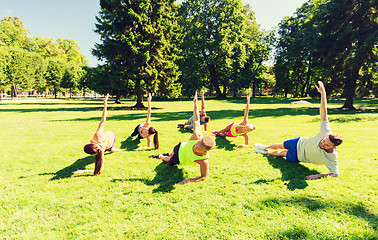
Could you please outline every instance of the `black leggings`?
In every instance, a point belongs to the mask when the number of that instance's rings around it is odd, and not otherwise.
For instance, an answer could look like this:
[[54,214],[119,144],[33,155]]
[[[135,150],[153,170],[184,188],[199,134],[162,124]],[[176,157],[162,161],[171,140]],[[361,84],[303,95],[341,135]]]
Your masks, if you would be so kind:
[[137,125],[134,130],[132,134],[131,135],[132,137],[137,136],[138,136],[139,139],[143,139],[143,136],[140,135],[138,130],[140,125]]

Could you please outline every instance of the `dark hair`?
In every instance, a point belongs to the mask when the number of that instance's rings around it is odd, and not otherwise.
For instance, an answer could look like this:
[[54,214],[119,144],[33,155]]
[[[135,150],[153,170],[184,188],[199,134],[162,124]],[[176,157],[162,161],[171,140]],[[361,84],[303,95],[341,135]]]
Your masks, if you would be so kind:
[[96,154],[97,152],[95,149],[95,145],[93,144],[86,144],[84,147],[84,152],[88,154]]
[[150,135],[154,134],[154,145],[155,149],[158,149],[159,147],[158,132],[155,128],[151,127],[148,130],[148,134],[150,134]]
[[330,140],[334,145],[335,146],[339,146],[343,141],[343,137],[341,135],[337,134],[329,134],[329,138]]
[[95,163],[94,176],[99,175],[101,172],[103,165],[104,159],[104,155],[101,149],[98,149],[95,157]]
[[204,122],[207,123],[210,121],[210,117],[209,116],[205,116],[204,118]]
[[100,174],[102,169],[101,169],[103,165],[104,160],[103,157],[103,153],[101,149],[99,147],[96,151],[95,149],[95,145],[93,144],[88,144],[84,146],[84,152],[86,152],[88,154],[96,154],[95,157],[95,167],[94,174],[95,176]]

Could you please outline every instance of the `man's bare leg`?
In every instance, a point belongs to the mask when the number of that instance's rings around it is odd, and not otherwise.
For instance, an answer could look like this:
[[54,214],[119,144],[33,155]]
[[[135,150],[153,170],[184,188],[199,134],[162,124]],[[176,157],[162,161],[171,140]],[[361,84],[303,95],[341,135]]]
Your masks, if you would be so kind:
[[285,149],[284,145],[282,144],[284,143],[276,143],[271,145],[270,145],[265,148],[265,150],[272,149]]
[[265,154],[278,157],[286,157],[286,155],[288,151],[287,148],[286,150],[278,151],[269,152],[269,151]]

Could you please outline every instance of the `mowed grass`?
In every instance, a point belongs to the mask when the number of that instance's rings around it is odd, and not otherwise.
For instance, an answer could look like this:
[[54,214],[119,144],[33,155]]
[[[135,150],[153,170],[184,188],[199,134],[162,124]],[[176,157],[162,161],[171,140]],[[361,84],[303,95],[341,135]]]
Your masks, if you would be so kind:
[[[93,157],[85,154],[82,149],[90,140],[97,128],[101,117],[103,100],[10,101],[0,104],[0,239],[7,239],[345,239],[378,239],[378,213],[377,148],[378,122],[377,99],[356,100],[357,111],[341,111],[342,100],[329,101],[329,118],[333,132],[341,133],[346,141],[338,148],[340,176],[336,178],[324,178],[317,180],[306,180],[307,174],[328,173],[325,166],[289,163],[280,158],[263,156],[254,152],[253,143],[271,144],[299,136],[313,136],[319,132],[319,100],[309,100],[313,105],[293,105],[289,102],[295,99],[251,98],[250,122],[258,127],[250,135],[251,147],[234,150],[237,145],[244,143],[242,138],[216,138],[216,148],[210,152],[210,178],[202,182],[176,185],[180,180],[201,175],[198,166],[171,167],[157,159],[149,159],[147,155],[170,151],[179,141],[188,141],[192,132],[177,129],[176,124],[185,122],[192,114],[193,101],[153,101],[152,124],[159,132],[161,149],[157,150],[132,151],[138,146],[146,146],[146,140],[133,140],[128,137],[137,124],[145,122],[146,111],[121,109],[134,104],[133,100],[124,100],[122,105],[115,105],[109,100],[106,129],[115,132],[117,139],[115,147],[122,148],[121,152],[105,154],[105,168],[101,175],[94,177],[90,173],[72,177],[71,172],[77,169],[94,169]],[[233,122],[242,122],[246,98],[222,100],[206,100],[206,109],[212,119],[205,135],[210,135],[212,130],[218,130]]]

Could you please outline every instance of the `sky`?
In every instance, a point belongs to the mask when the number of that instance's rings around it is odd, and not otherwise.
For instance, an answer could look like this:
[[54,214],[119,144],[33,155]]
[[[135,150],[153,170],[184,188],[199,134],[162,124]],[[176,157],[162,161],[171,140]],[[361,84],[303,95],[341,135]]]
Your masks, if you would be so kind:
[[[43,37],[56,39],[58,38],[75,40],[79,45],[81,53],[87,57],[90,67],[95,67],[99,63],[95,57],[91,55],[91,49],[94,48],[95,43],[100,43],[100,36],[94,32],[96,20],[95,18],[100,11],[99,0],[4,0],[0,0],[0,20],[8,16],[20,18],[26,28],[30,32],[29,37]],[[260,27],[266,30],[270,30],[278,25],[279,22],[286,16],[290,16],[307,0],[242,0],[243,4],[249,4],[255,13],[256,20]]]

